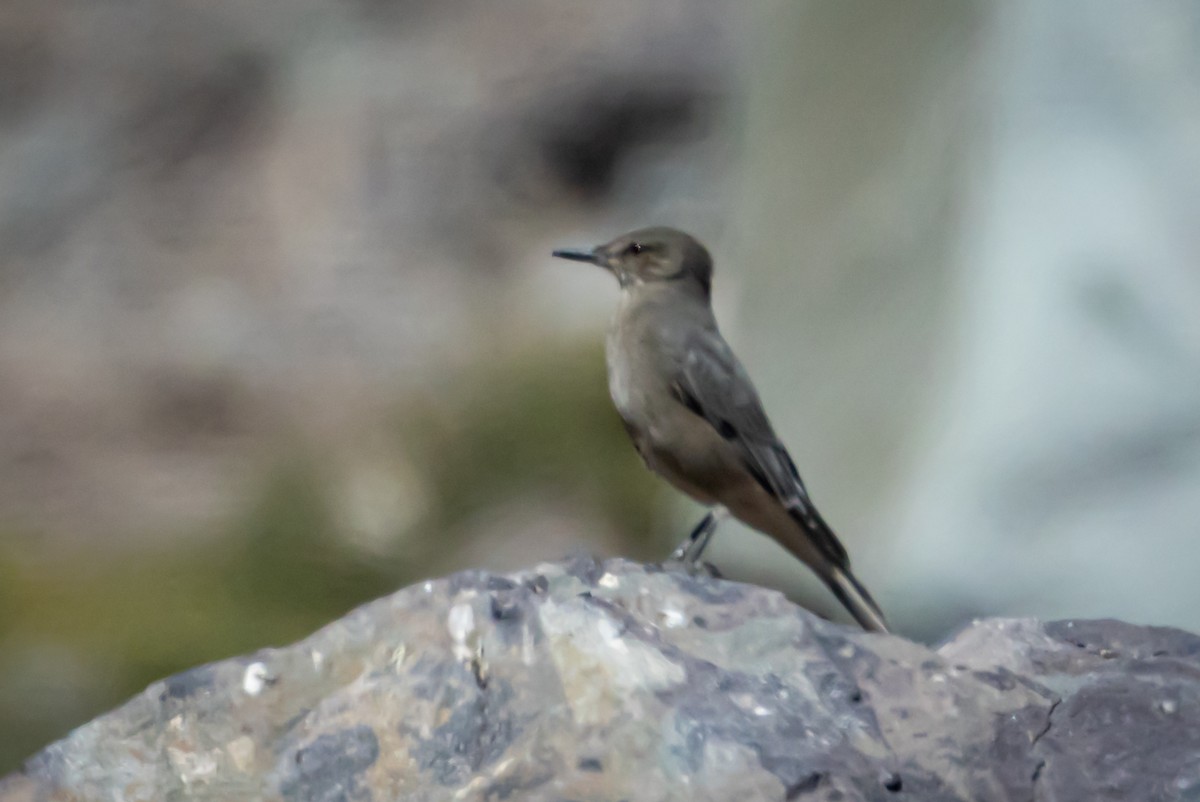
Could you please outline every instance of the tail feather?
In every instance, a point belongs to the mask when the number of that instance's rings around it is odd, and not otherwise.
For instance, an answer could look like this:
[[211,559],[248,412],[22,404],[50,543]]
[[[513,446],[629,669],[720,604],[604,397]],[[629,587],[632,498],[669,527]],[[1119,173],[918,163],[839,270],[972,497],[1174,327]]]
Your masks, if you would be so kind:
[[798,522],[809,540],[823,556],[823,565],[812,565],[833,593],[846,609],[865,630],[887,633],[889,629],[881,610],[868,591],[851,572],[847,551],[813,505],[808,504],[802,515],[793,510],[789,511],[793,519]]
[[882,612],[867,590],[854,576],[848,566],[840,568],[831,566],[825,579],[827,585],[846,609],[865,630],[875,632],[886,633],[890,631]]

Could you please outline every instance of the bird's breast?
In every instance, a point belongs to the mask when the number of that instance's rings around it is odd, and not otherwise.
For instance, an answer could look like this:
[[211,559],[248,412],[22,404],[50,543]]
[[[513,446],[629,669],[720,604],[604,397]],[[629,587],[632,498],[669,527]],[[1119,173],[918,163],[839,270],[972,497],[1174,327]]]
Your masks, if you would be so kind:
[[652,414],[653,405],[649,403],[647,396],[648,390],[647,383],[653,381],[653,374],[646,362],[645,355],[624,346],[619,332],[609,336],[606,349],[609,392],[615,407],[627,424],[642,428],[650,422],[646,419]]

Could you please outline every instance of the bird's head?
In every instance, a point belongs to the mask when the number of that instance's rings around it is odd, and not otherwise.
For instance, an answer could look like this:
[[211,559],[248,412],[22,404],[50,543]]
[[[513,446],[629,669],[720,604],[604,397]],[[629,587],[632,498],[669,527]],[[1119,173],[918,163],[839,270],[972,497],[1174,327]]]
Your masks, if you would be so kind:
[[706,248],[694,238],[682,231],[665,227],[653,227],[627,233],[591,250],[557,250],[552,253],[556,257],[595,264],[608,270],[615,275],[624,289],[661,282],[678,282],[681,288],[700,289],[706,297],[711,289],[712,260]]

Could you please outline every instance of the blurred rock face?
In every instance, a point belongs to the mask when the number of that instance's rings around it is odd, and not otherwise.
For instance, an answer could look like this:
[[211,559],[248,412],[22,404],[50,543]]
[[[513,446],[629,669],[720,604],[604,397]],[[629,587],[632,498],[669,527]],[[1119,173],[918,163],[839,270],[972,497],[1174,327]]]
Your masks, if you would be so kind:
[[[538,312],[561,303],[556,294],[518,298],[521,274],[544,261],[552,237],[602,224],[612,208],[633,222],[668,211],[681,186],[704,190],[698,209],[718,209],[724,153],[713,141],[731,68],[731,33],[718,34],[723,6],[520,3],[501,10],[479,2],[448,9],[427,3],[217,3],[175,8],[128,0],[107,5],[11,3],[0,21],[0,128],[0,520],[6,528],[74,537],[152,531],[210,522],[238,501],[238,482],[284,438],[337,442],[379,423],[378,411],[448,370],[500,357],[539,330]],[[690,46],[703,33],[707,47]]]
[[1200,124],[1200,65],[1196,61],[1196,9],[1188,4],[1124,5],[1103,12],[1085,3],[1063,3],[1052,9],[1025,1],[997,13],[983,65],[994,77],[991,139],[978,186],[972,187],[956,258],[961,261],[945,359],[948,379],[930,415],[897,511],[900,574],[979,609],[1043,615],[1118,615],[1137,620],[1196,626],[1200,589],[1193,580],[1200,498],[1200,272],[1194,222],[1200,212],[1200,151],[1192,134]]
[[[752,59],[747,118],[749,194],[738,218],[738,257],[743,264],[779,266],[745,273],[743,341],[738,342],[818,504],[846,541],[859,569],[893,620],[931,636],[972,614],[1107,615],[1195,626],[1200,590],[1194,580],[1200,472],[1200,283],[1194,222],[1199,212],[1200,161],[1194,135],[1200,116],[1194,6],[1176,2],[1097,9],[1084,3],[991,5],[931,1],[889,9],[814,3],[775,6],[765,44]],[[718,563],[758,560],[753,539],[723,538]]]

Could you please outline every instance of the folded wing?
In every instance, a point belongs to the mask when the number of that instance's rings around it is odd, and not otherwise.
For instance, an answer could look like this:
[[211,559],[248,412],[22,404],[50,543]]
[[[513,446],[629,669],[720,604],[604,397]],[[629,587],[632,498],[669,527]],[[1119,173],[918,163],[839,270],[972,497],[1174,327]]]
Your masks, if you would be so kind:
[[725,439],[736,446],[746,467],[764,489],[779,501],[805,530],[817,546],[836,567],[848,566],[847,552],[832,531],[822,519],[810,499],[792,459],[775,434],[749,376],[729,347],[716,332],[703,331],[689,339],[680,369],[672,386],[677,399],[694,413],[702,417]]

